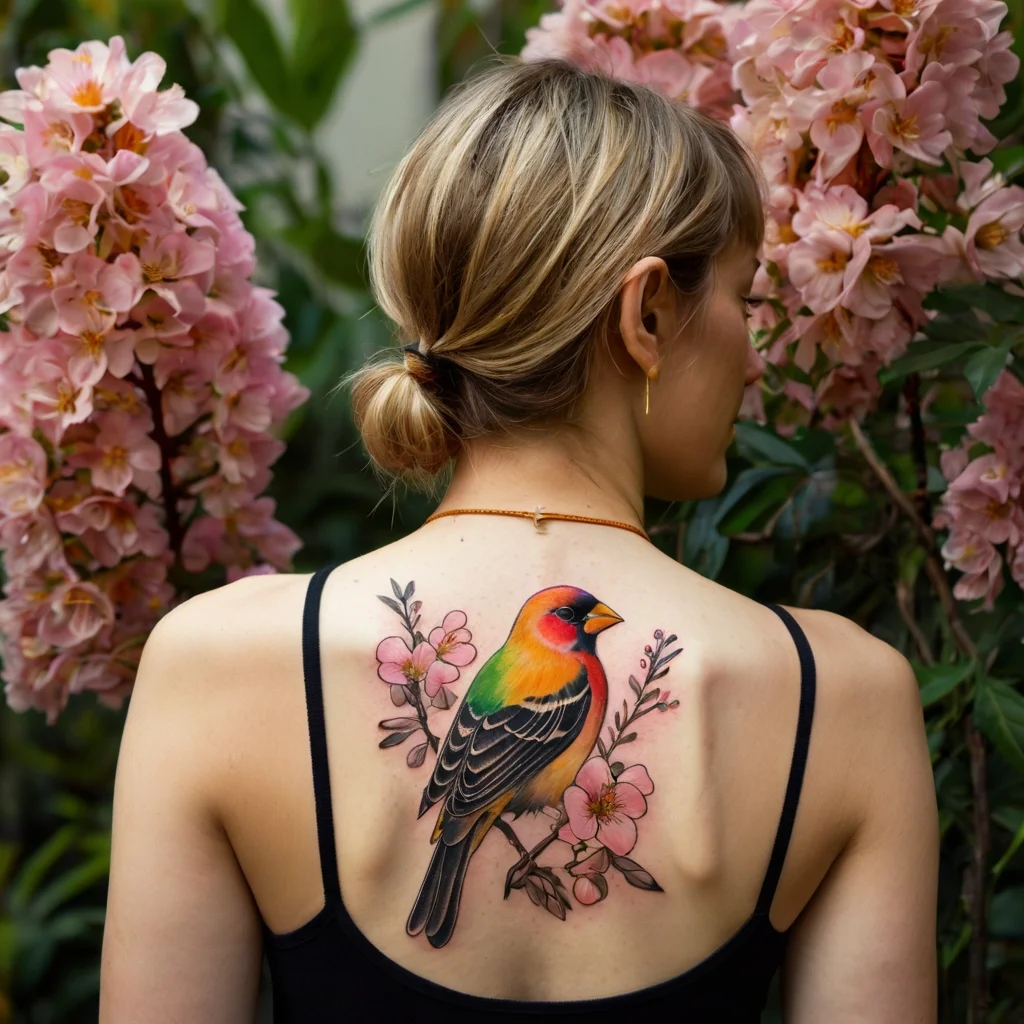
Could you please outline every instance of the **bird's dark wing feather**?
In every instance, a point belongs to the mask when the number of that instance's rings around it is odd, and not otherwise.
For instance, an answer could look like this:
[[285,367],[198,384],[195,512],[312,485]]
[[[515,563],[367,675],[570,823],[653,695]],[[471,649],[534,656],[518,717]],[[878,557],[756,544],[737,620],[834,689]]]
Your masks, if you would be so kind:
[[[458,734],[460,746],[458,766],[454,763],[455,750],[449,760],[446,811],[455,816],[469,815],[486,807],[502,795],[523,785],[571,745],[582,729],[591,705],[591,692],[586,666],[581,666],[576,678],[554,694],[545,697],[531,698],[483,717],[467,717]],[[446,749],[454,736],[450,733]]]
[[430,780],[424,790],[419,811],[420,817],[447,792],[463,766],[469,746],[484,717],[473,712],[467,700],[463,702],[440,749]]

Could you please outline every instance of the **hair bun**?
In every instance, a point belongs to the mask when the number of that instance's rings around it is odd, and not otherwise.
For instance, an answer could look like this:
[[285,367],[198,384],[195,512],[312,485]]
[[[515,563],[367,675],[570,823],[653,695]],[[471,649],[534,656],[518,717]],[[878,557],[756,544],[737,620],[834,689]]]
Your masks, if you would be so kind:
[[434,384],[434,373],[429,359],[414,346],[405,346],[403,363],[390,362],[368,365],[352,376],[352,404],[354,419],[373,462],[385,472],[418,481],[432,479],[457,452],[459,444],[449,425]]

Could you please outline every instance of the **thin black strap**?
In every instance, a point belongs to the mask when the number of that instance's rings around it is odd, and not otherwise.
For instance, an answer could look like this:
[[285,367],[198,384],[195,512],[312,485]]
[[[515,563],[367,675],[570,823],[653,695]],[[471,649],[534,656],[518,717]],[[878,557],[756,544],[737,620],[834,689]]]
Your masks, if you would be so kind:
[[767,604],[782,620],[794,640],[799,657],[801,674],[799,710],[793,754],[783,806],[771,855],[757,903],[757,911],[767,914],[770,909],[781,874],[789,844],[798,806],[807,759],[814,709],[816,690],[816,670],[813,654],[804,632],[791,614],[779,605]]
[[326,579],[335,566],[329,565],[321,568],[312,576],[306,593],[302,625],[302,648],[305,691],[312,764],[313,785],[320,864],[326,904],[341,901],[337,867],[323,698],[319,638],[319,617],[321,596]]

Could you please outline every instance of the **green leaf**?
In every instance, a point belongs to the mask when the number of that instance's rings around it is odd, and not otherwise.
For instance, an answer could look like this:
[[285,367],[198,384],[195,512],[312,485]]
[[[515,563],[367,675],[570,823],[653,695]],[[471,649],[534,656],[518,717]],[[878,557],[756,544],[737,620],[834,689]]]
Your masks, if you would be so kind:
[[1013,295],[996,284],[962,286],[956,289],[956,295],[986,313],[999,323],[1024,323],[1024,297]]
[[998,878],[1007,865],[1024,842],[1024,821],[1022,821],[1015,833],[1006,851],[996,864],[992,867],[991,871],[993,878]]
[[323,117],[330,106],[338,85],[356,50],[358,36],[345,0],[290,0],[290,8],[295,24],[295,39],[291,62],[291,97],[290,114],[307,130],[312,129]]
[[733,484],[721,498],[715,512],[713,520],[716,525],[720,524],[725,516],[745,495],[764,481],[783,475],[789,475],[791,471],[785,468],[774,467],[751,467],[744,470],[739,474]]
[[878,375],[882,385],[887,384],[911,374],[937,368],[964,357],[977,348],[977,343],[962,343],[946,344],[930,342],[920,342],[911,347],[907,354],[895,361]]
[[240,52],[251,75],[273,105],[282,113],[291,115],[291,80],[281,45],[273,26],[264,9],[257,0],[221,0],[221,28]]
[[368,26],[376,26],[400,17],[416,9],[433,0],[398,0],[400,1],[378,11],[370,17],[364,24]]
[[693,516],[688,522],[684,538],[683,563],[711,580],[715,579],[724,564],[730,542],[716,530],[715,522],[716,499],[700,501]]
[[988,922],[990,934],[993,938],[1011,940],[1024,938],[1024,886],[1016,886],[995,894],[990,903]]
[[365,291],[367,287],[363,272],[364,261],[362,240],[341,235],[329,223],[308,221],[283,232],[283,236],[289,243],[305,253],[315,265],[319,271],[338,284],[359,291]]
[[1024,773],[1024,698],[1015,688],[1004,681],[983,676],[979,679],[974,702],[974,715],[977,726],[990,740],[1005,760],[1019,771]]
[[973,667],[973,661],[963,661],[955,664],[925,666],[914,663],[915,671],[921,691],[922,707],[928,707],[946,696],[969,675]]
[[1024,145],[996,150],[988,155],[996,170],[1001,172],[1008,181],[1012,180],[1024,171]]
[[746,448],[751,455],[759,455],[777,465],[796,467],[810,471],[810,466],[806,459],[797,449],[774,433],[748,422],[738,422],[735,426],[737,444],[742,448]]
[[8,892],[9,906],[13,912],[19,912],[26,907],[52,866],[73,846],[81,831],[77,824],[68,824],[57,829],[25,862],[13,882]]
[[1007,364],[1009,344],[997,347],[984,348],[974,354],[967,362],[964,368],[964,374],[979,400],[995,381]]
[[38,894],[31,904],[31,911],[39,919],[47,918],[58,907],[82,893],[107,876],[109,869],[109,858],[102,856],[98,856],[65,872]]

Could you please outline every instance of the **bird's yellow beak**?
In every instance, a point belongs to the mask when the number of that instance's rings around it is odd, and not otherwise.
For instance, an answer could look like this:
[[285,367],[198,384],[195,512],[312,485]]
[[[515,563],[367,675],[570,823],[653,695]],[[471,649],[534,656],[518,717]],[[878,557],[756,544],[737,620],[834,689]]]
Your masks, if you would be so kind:
[[584,631],[590,634],[596,634],[624,620],[603,603],[598,603],[587,615],[584,622]]

